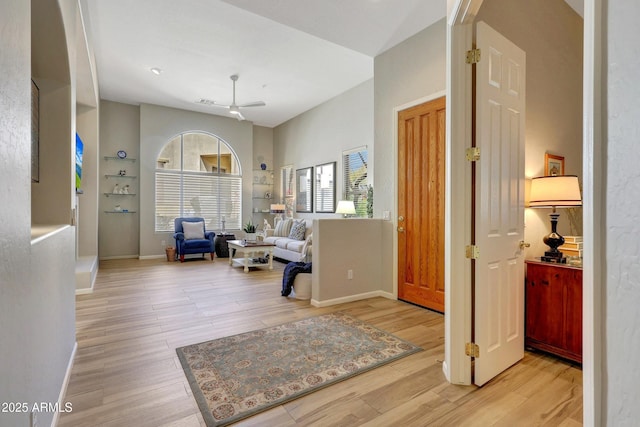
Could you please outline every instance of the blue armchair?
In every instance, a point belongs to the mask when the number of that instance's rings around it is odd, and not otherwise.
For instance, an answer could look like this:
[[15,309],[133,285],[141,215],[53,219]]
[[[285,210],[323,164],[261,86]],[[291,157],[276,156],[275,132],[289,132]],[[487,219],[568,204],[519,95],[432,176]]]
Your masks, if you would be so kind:
[[[209,253],[212,261],[214,260],[214,242],[215,232],[211,231],[206,231],[205,220],[199,217],[193,217],[185,218],[181,217],[174,220],[174,228],[175,232],[173,236],[176,242],[176,252],[181,262],[184,262],[184,258],[185,254],[201,254]],[[193,230],[194,227],[193,223],[202,222],[202,227],[194,226],[197,230]],[[183,224],[188,223],[186,227]],[[187,228],[186,233],[185,228]]]

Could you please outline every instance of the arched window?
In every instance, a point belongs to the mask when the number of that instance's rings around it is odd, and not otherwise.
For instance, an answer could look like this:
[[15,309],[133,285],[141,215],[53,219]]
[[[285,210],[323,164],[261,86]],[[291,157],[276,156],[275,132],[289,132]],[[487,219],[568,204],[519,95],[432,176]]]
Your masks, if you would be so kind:
[[179,134],[169,141],[158,156],[155,177],[155,231],[160,232],[174,231],[174,219],[178,217],[201,217],[205,219],[206,228],[210,230],[221,229],[223,219],[227,229],[241,229],[242,189],[242,173],[237,156],[228,144],[214,135],[195,132]]

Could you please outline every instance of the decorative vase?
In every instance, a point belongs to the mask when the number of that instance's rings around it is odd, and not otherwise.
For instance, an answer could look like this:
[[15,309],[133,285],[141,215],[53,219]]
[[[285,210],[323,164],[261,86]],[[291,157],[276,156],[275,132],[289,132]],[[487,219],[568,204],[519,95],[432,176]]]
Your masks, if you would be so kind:
[[266,170],[267,166],[265,163],[261,163],[260,166],[262,170]]

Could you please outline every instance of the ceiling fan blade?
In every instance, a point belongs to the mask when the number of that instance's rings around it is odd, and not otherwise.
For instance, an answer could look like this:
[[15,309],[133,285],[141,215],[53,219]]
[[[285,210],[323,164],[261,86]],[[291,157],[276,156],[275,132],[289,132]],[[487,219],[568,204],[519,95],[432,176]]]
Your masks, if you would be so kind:
[[238,121],[242,121],[246,120],[244,116],[239,112],[236,114]]
[[262,101],[255,101],[257,102],[253,102],[245,104],[240,105],[238,106],[242,108],[247,107],[253,107],[266,106],[266,103]]

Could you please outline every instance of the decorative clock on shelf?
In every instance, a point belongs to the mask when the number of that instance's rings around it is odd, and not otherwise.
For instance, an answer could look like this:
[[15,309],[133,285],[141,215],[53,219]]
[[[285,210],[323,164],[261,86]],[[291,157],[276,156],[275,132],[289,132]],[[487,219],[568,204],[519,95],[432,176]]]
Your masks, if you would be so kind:
[[117,153],[117,157],[121,159],[124,159],[128,156],[127,155],[126,151],[122,150],[119,150]]

